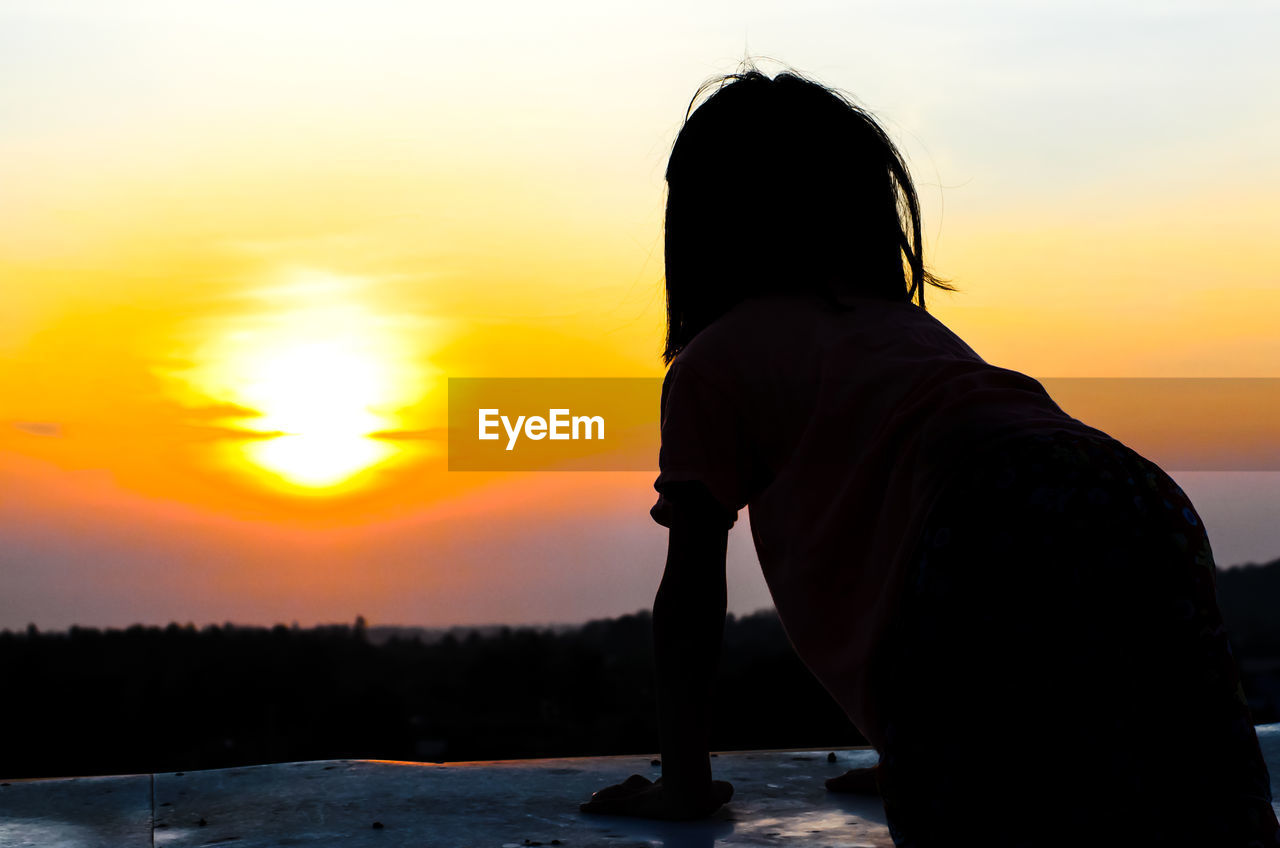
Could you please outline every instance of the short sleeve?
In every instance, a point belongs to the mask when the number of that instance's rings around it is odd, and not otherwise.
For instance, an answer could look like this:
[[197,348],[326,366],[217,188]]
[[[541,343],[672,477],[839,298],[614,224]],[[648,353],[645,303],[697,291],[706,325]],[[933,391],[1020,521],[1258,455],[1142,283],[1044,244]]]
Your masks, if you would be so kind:
[[690,481],[701,483],[724,511],[727,526],[732,526],[747,500],[745,488],[750,473],[742,417],[721,388],[702,378],[699,372],[677,359],[669,369],[663,384],[661,400],[661,445],[659,455],[659,474],[654,484],[659,496],[649,514],[660,524],[669,527]]

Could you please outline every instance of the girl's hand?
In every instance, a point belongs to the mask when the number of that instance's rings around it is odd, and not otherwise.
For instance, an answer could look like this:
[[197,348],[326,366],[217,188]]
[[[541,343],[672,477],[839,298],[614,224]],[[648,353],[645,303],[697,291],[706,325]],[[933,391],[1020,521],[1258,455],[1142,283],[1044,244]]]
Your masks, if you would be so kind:
[[849,770],[843,775],[826,780],[825,785],[829,791],[853,794],[879,795],[877,768],[873,766]]
[[580,811],[586,813],[627,816],[665,820],[691,820],[706,817],[730,800],[733,794],[733,786],[727,781],[712,781],[706,796],[702,798],[677,798],[665,791],[661,778],[652,782],[640,775],[634,774],[622,783],[607,787],[593,794],[591,800],[580,805]]

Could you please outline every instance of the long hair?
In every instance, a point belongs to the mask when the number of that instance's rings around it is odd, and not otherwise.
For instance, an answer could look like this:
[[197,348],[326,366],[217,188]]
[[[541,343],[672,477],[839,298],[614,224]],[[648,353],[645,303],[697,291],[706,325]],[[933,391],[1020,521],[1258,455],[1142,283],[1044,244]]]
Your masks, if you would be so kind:
[[[818,292],[838,304],[842,295],[925,303],[925,285],[953,289],[924,267],[918,196],[901,153],[872,116],[841,93],[788,70],[771,78],[753,68],[711,79],[694,94],[668,160],[664,236],[667,330],[664,359],[668,364],[696,334],[743,299],[760,294]],[[694,104],[713,87],[714,91],[695,109]]]

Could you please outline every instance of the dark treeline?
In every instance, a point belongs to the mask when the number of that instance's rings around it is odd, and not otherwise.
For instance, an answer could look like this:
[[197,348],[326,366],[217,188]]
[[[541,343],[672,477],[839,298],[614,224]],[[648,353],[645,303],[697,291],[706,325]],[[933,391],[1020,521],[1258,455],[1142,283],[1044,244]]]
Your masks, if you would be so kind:
[[[560,631],[513,628],[430,641],[392,638],[378,645],[370,641],[363,623],[313,628],[218,626],[132,627],[121,631],[74,628],[68,633],[0,632],[0,673],[4,682],[0,719],[6,738],[0,749],[0,777],[175,771],[265,762],[354,757],[432,761],[653,752],[656,748],[649,615],[640,613]],[[729,620],[719,684],[720,717],[714,743],[719,748],[844,745],[862,742],[856,731],[790,650],[775,615],[764,613]]]
[[[168,625],[103,631],[80,627],[64,633],[0,632],[0,725],[6,732],[0,751],[0,778],[187,770],[265,762],[358,757],[431,761],[655,752],[657,740],[653,703],[649,616],[640,613],[566,629],[501,628],[428,640],[398,637],[372,642],[364,623],[314,628]],[[718,720],[712,745],[721,749],[860,745],[862,738],[793,654],[772,611],[729,619],[716,690]],[[1280,720],[1280,568],[1279,562],[1219,573],[1219,594],[1257,722]]]

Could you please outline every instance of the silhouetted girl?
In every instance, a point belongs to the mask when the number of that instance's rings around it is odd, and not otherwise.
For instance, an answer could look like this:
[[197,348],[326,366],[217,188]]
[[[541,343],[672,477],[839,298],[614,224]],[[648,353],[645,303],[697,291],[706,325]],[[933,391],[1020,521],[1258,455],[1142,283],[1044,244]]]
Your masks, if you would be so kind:
[[664,772],[661,784],[638,778],[598,793],[586,810],[668,818],[706,816],[730,796],[729,785],[712,781],[708,756],[708,696],[725,620],[725,534],[744,505],[766,581],[795,650],[881,754],[877,777],[893,838],[899,846],[1011,845],[1272,846],[1277,829],[1267,775],[1215,601],[1213,557],[1203,524],[1184,492],[1158,467],[1105,434],[1063,413],[1035,379],[988,363],[924,309],[927,286],[947,287],[924,268],[918,200],[902,156],[872,117],[835,92],[789,72],[770,79],[755,70],[726,77],[685,121],[669,159],[665,230],[668,321],[658,500],[651,515],[671,530],[666,571],[653,608]]

